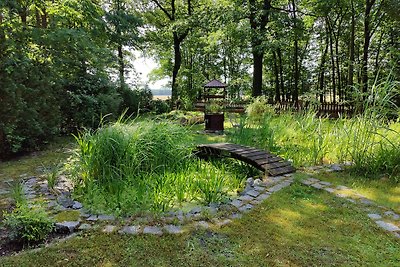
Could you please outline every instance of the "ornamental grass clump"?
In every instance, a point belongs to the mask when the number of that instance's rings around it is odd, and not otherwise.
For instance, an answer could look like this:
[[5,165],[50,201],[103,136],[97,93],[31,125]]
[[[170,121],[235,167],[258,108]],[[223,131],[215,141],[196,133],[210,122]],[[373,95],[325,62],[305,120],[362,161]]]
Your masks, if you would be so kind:
[[[86,132],[76,137],[79,147],[76,163],[75,188],[74,192],[75,196],[94,212],[106,212],[118,215],[126,215],[148,210],[159,211],[165,211],[174,207],[179,207],[188,202],[195,202],[208,203],[220,200],[230,192],[238,189],[242,185],[241,180],[247,177],[234,167],[224,168],[225,164],[220,165],[203,161],[193,156],[194,145],[192,140],[192,136],[187,128],[171,122],[146,120],[137,122],[124,122],[120,120],[114,124],[106,125],[93,132]],[[230,163],[226,165],[235,166]]]

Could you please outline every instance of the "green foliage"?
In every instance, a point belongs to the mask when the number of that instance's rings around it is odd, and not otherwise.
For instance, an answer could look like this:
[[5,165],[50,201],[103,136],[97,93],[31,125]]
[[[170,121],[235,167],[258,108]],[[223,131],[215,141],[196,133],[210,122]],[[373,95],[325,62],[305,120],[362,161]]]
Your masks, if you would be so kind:
[[64,87],[66,95],[61,109],[63,116],[63,129],[71,131],[75,129],[80,129],[86,127],[91,128],[95,128],[99,126],[100,121],[104,115],[110,115],[106,118],[110,119],[117,118],[119,109],[120,108],[121,98],[117,92],[116,86],[110,82],[108,78],[100,75],[88,75],[90,74],[78,77],[75,81],[69,81]]
[[151,108],[154,113],[159,115],[160,114],[169,113],[171,110],[171,108],[169,104],[165,101],[158,99],[154,99],[156,100],[152,100],[151,104]]
[[138,211],[151,209],[155,211],[164,211],[178,205],[193,201],[208,202],[218,201],[228,192],[238,190],[242,185],[245,174],[242,170],[229,163],[219,164],[209,163],[193,158],[192,153],[193,147],[191,134],[184,127],[164,121],[156,121],[124,122],[119,122],[105,126],[93,132],[86,132],[76,137],[79,146],[75,194],[94,211],[112,212],[118,215],[130,214]]
[[17,205],[20,204],[25,204],[26,202],[26,198],[24,192],[23,185],[21,181],[16,181],[18,182],[14,182],[11,186],[11,196]]
[[151,90],[147,87],[139,89],[133,89],[133,90],[126,86],[124,86],[121,94],[122,98],[122,102],[120,108],[120,112],[126,112],[127,115],[130,115],[142,113],[143,111],[147,111],[151,108],[152,100],[153,96]]
[[14,240],[30,243],[40,241],[46,238],[49,233],[53,230],[54,226],[54,222],[48,215],[44,209],[41,205],[37,204],[30,206],[23,204],[19,203],[13,211],[9,213],[6,212],[3,214],[4,218],[4,224],[9,232],[9,237]]

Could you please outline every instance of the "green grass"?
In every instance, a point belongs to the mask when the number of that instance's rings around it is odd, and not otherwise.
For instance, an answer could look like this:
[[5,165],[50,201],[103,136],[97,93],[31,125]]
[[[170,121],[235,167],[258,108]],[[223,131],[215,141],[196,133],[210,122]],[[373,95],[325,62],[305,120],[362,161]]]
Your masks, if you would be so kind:
[[296,184],[288,188],[280,191],[254,210],[225,228],[208,231],[199,231],[179,236],[123,236],[116,234],[109,235],[96,232],[90,232],[45,249],[23,253],[13,256],[0,259],[0,266],[316,266],[398,266],[400,262],[399,241],[376,226],[367,216],[351,203],[334,197],[330,194],[307,187]]
[[355,190],[359,193],[374,201],[380,205],[382,205],[391,209],[400,214],[400,185],[392,182],[386,178],[377,179],[361,177],[354,174],[355,173],[343,172],[338,173],[332,172],[334,173],[326,173],[314,175],[315,178],[330,182],[336,185],[344,185],[351,188]]

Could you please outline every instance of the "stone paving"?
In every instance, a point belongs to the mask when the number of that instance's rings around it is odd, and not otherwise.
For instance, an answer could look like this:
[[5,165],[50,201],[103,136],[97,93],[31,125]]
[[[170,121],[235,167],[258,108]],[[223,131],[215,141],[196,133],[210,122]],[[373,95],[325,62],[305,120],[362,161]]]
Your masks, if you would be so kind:
[[[156,218],[151,215],[133,219],[117,219],[113,216],[104,214],[90,214],[81,203],[74,201],[71,197],[72,186],[65,176],[61,176],[53,190],[48,188],[46,180],[35,177],[24,177],[23,189],[26,197],[31,201],[41,198],[54,216],[62,212],[74,212],[79,214],[78,219],[56,223],[56,230],[61,233],[71,233],[99,228],[106,234],[126,234],[131,235],[146,234],[151,235],[180,234],[197,229],[219,228],[228,225],[266,200],[273,194],[292,184],[294,180],[291,173],[283,176],[271,177],[265,177],[263,180],[259,179],[247,178],[245,189],[237,196],[224,203],[213,203],[208,206],[199,206],[192,208],[188,213],[181,210],[167,212]],[[312,175],[322,172],[333,172],[342,171],[348,164],[335,164],[303,168],[302,172],[309,174],[307,178],[302,180],[301,183],[319,190],[323,190],[357,205],[363,209],[368,217],[375,222],[377,226],[391,233],[400,239],[400,215],[391,210],[379,205],[348,187],[340,185],[336,186],[328,182],[313,178]]]
[[40,198],[54,217],[61,213],[75,212],[74,215],[78,214],[78,219],[67,221],[58,222],[55,224],[57,232],[64,233],[73,233],[79,231],[84,231],[100,227],[101,232],[108,234],[116,233],[121,234],[130,234],[134,235],[141,234],[157,235],[170,234],[181,234],[196,229],[220,228],[232,223],[233,220],[241,218],[243,213],[247,213],[263,201],[270,197],[270,195],[290,185],[293,181],[292,174],[274,177],[266,177],[264,180],[251,178],[247,179],[245,189],[237,196],[224,203],[213,203],[207,206],[196,206],[186,213],[180,210],[167,212],[156,218],[150,215],[141,218],[137,218],[132,222],[130,218],[117,220],[114,216],[103,214],[98,215],[87,212],[82,204],[72,199],[71,194],[72,186],[68,181],[65,176],[61,176],[57,184],[53,189],[49,189],[46,180],[35,177],[26,177],[23,183],[23,188],[25,195],[29,201],[33,202]]
[[[302,184],[321,190],[324,190],[348,201],[360,207],[365,211],[367,216],[377,224],[382,229],[391,233],[398,238],[400,238],[400,215],[389,209],[387,207],[381,206],[363,195],[348,187],[342,185],[336,186],[328,182],[322,181],[312,177],[310,177],[301,181]],[[307,168],[304,171],[308,173],[330,172],[335,171],[342,171],[344,166],[334,164],[332,165],[319,166]]]

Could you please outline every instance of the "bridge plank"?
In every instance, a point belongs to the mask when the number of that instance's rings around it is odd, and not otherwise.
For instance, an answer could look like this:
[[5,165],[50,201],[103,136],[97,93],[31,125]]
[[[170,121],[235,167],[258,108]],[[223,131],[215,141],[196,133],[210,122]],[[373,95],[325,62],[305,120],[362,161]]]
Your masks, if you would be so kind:
[[197,146],[198,154],[205,156],[224,156],[234,158],[245,162],[265,172],[269,175],[273,176],[285,174],[293,172],[296,170],[291,164],[290,162],[286,161],[282,158],[273,154],[268,151],[263,150],[251,147],[234,144],[226,143],[216,143],[212,144],[203,144]]

